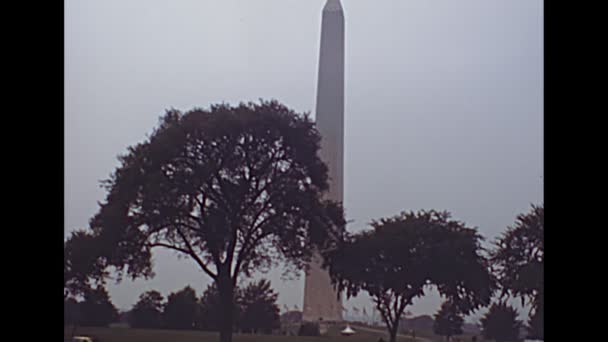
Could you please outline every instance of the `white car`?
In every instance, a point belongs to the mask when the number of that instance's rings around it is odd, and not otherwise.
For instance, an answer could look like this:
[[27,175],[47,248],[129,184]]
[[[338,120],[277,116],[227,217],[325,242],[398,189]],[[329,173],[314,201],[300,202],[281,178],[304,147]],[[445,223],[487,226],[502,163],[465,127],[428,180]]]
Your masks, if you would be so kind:
[[95,342],[93,338],[86,336],[74,336],[71,341],[72,342]]

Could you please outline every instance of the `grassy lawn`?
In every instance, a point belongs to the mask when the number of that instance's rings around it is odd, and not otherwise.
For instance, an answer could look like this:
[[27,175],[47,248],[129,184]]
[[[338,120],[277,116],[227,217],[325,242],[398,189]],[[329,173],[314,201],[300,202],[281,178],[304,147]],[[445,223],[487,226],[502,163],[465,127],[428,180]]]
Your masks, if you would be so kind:
[[[217,342],[219,338],[218,333],[212,333],[196,331],[149,330],[145,330],[124,328],[90,328],[80,327],[76,329],[76,335],[83,335],[97,337],[100,342]],[[327,336],[315,337],[285,336],[256,335],[238,334],[234,335],[233,341],[238,342],[346,342],[377,342],[380,337],[388,341],[386,334],[360,331],[355,335],[349,337],[339,336],[337,328],[331,330]],[[67,341],[71,333],[71,327],[64,328],[64,338]],[[398,342],[413,342],[410,338],[399,338]]]

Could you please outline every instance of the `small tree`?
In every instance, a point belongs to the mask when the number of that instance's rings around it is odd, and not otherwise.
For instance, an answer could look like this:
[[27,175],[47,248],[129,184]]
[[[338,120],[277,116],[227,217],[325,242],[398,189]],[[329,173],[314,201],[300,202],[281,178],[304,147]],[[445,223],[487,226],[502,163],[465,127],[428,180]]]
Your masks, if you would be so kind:
[[[217,313],[221,311],[221,304],[218,290],[216,284],[212,282],[204,291],[199,301],[200,309],[200,314],[198,322],[199,328],[205,331],[219,331],[221,324],[221,317],[219,317]],[[237,298],[235,298],[235,303],[233,315],[234,318],[233,323],[233,330],[237,330],[240,316],[240,308],[238,304]],[[235,290],[235,297],[239,292],[238,286]]]
[[277,262],[282,260],[290,270],[302,269],[310,260],[314,248],[324,248],[342,234],[345,224],[341,205],[323,200],[324,193],[328,190],[327,168],[318,155],[320,137],[308,115],[299,115],[273,100],[256,104],[244,104],[234,107],[226,105],[212,106],[210,110],[195,110],[185,113],[170,110],[162,119],[160,125],[147,140],[129,149],[127,154],[120,157],[121,164],[105,184],[108,194],[98,213],[91,221],[91,226],[104,248],[106,263],[133,277],[153,276],[150,259],[152,248],[166,248],[193,259],[203,272],[213,279],[217,286],[221,302],[220,319],[220,342],[230,342],[232,338],[235,287],[241,275],[249,276],[254,271],[264,271]]
[[518,315],[516,310],[505,303],[502,302],[497,304],[493,304],[486,315],[481,319],[482,327],[482,334],[485,339],[494,340],[497,342],[508,342],[521,341],[520,335],[520,331],[522,327],[522,322],[516,318]]
[[452,336],[462,334],[463,332],[462,328],[464,320],[459,314],[456,309],[452,304],[448,302],[444,302],[440,309],[435,316],[433,327],[433,331],[438,335],[442,336],[446,336],[447,341],[450,341]]
[[540,306],[544,288],[544,207],[532,205],[530,212],[518,215],[514,227],[508,227],[506,232],[499,237],[495,243],[495,249],[492,253],[491,259],[503,292],[503,297],[508,294],[521,298],[523,306],[527,300],[532,304],[531,315]]
[[241,290],[238,302],[240,307],[239,325],[242,331],[246,333],[255,333],[262,332],[268,334],[273,330],[280,327],[280,310],[276,302],[279,294],[273,290],[269,281],[262,279],[259,282],[250,284]]
[[103,261],[100,257],[100,246],[97,242],[94,235],[83,230],[77,230],[72,232],[69,238],[64,243],[64,299],[81,297],[95,286],[104,286],[104,279],[107,275]]
[[495,249],[492,254],[492,261],[500,284],[502,288],[502,297],[506,298],[510,295],[520,298],[524,306],[528,301],[531,305],[529,320],[530,335],[538,339],[544,339],[543,317],[544,313],[543,297],[544,293],[544,206],[533,205],[528,213],[518,215],[514,226],[508,228],[495,243]]
[[489,303],[494,287],[494,282],[489,270],[488,262],[481,253],[482,249],[480,245],[481,237],[475,229],[466,227],[463,223],[451,220],[448,212],[422,211],[417,213],[411,212],[378,221],[372,223],[373,230],[360,233],[346,239],[334,249],[328,250],[324,253],[326,263],[333,281],[339,289],[346,290],[347,296],[355,296],[360,290],[368,291],[388,328],[391,342],[395,342],[400,320],[406,307],[412,304],[414,298],[423,296],[428,287],[435,285],[441,294],[454,304],[458,312],[465,314]]
[[118,318],[118,311],[112,303],[106,290],[104,287],[98,286],[97,288],[86,290],[84,297],[84,301],[80,303],[81,325],[93,327],[107,327],[110,323],[115,322]]
[[199,313],[199,307],[195,291],[189,285],[183,289],[169,295],[163,313],[163,318],[164,326],[169,329],[184,330],[191,330],[195,328]]
[[163,296],[157,291],[152,290],[141,294],[138,301],[134,306],[130,313],[129,317],[130,325],[135,328],[154,329],[162,328],[162,320],[164,301]]

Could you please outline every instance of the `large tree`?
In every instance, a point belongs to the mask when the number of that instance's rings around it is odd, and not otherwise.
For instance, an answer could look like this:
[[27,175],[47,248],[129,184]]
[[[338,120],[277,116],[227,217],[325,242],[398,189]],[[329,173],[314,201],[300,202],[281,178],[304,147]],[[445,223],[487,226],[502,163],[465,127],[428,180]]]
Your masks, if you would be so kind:
[[262,279],[257,282],[251,283],[240,291],[238,302],[240,308],[239,326],[242,331],[246,333],[262,333],[269,334],[274,329],[280,328],[280,310],[276,302],[279,294],[273,290],[269,281]]
[[505,302],[501,302],[492,305],[484,317],[481,318],[482,330],[482,334],[485,339],[492,340],[499,342],[510,342],[521,341],[520,335],[520,331],[522,327],[522,322],[517,319],[517,312],[514,308],[509,306]]
[[544,339],[544,329],[542,329],[544,310],[543,300],[544,292],[544,206],[533,205],[528,213],[518,215],[514,226],[510,226],[495,242],[495,248],[492,254],[492,260],[502,291],[503,298],[510,295],[520,298],[523,306],[527,302],[531,304],[530,317],[529,323],[534,331],[535,338]]
[[232,338],[234,291],[239,276],[266,270],[279,260],[292,270],[303,268],[310,259],[313,248],[324,249],[343,233],[345,224],[340,204],[321,200],[328,189],[327,168],[318,156],[320,137],[308,115],[299,115],[274,101],[235,106],[217,105],[207,110],[197,109],[184,113],[174,110],[168,112],[147,140],[128,149],[128,154],[119,157],[121,164],[105,184],[108,194],[98,213],[91,221],[91,226],[106,247],[105,260],[111,265],[133,277],[153,275],[150,260],[151,248],[166,248],[193,259],[203,272],[216,282],[222,305],[220,342],[230,342]]
[[444,302],[439,311],[435,315],[434,319],[433,328],[434,333],[440,336],[446,336],[447,340],[450,341],[452,336],[462,334],[463,332],[462,328],[464,321],[462,317],[457,311],[455,307],[449,302]]
[[414,299],[424,295],[426,290],[434,285],[442,295],[452,302],[460,313],[466,314],[489,303],[494,287],[494,280],[489,271],[489,266],[480,246],[481,237],[475,229],[466,227],[464,223],[452,220],[447,212],[432,211],[406,212],[396,216],[372,222],[372,230],[364,231],[347,238],[334,249],[327,250],[324,254],[332,279],[338,288],[346,291],[347,296],[354,296],[363,290],[369,293],[388,328],[391,342],[395,342],[399,321],[407,306],[412,304]]
[[182,330],[192,330],[196,328],[196,323],[200,313],[198,300],[195,292],[193,288],[187,285],[185,288],[169,295],[163,311],[163,318],[164,326],[169,329]]
[[129,321],[132,328],[157,329],[162,328],[164,300],[163,296],[157,291],[151,290],[141,294],[138,301],[134,306],[129,315]]

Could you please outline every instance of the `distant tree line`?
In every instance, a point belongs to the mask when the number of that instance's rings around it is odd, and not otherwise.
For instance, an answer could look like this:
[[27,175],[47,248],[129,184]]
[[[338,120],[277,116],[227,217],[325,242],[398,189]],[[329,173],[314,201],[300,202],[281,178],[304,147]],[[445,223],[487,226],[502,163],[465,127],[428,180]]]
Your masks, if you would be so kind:
[[[528,336],[544,338],[544,206],[533,206],[529,213],[519,215],[515,223],[487,250],[480,244],[484,240],[477,229],[452,218],[450,212],[433,210],[409,211],[373,221],[370,228],[351,235],[345,228],[346,222],[341,204],[324,200],[329,187],[327,167],[319,157],[320,135],[309,116],[298,114],[275,101],[256,104],[216,105],[207,110],[195,109],[185,113],[169,110],[149,137],[119,157],[120,165],[104,183],[107,195],[87,229],[75,231],[64,245],[64,299],[84,297],[79,314],[89,324],[102,324],[115,315],[103,298],[102,290],[112,268],[117,277],[148,278],[153,276],[151,257],[153,248],[165,248],[192,259],[214,283],[198,298],[191,287],[169,295],[165,303],[159,292],[144,292],[129,317],[134,326],[154,328],[220,330],[220,342],[232,342],[232,331],[267,332],[278,323],[278,308],[271,304],[274,293],[266,282],[252,284],[242,289],[237,285],[242,277],[265,271],[281,263],[289,273],[303,270],[316,250],[321,253],[334,285],[350,297],[365,291],[371,296],[387,327],[391,341],[395,341],[405,309],[432,288],[437,289],[445,301],[435,318],[435,332],[449,338],[461,331],[463,317],[484,307],[491,307],[482,321],[484,337],[507,342],[522,325],[506,302],[511,298],[518,298],[532,307],[527,323]],[[102,319],[87,311],[93,306],[108,314]]]
[[[533,205],[528,213],[518,215],[514,226],[508,228],[494,243],[488,255],[492,273],[499,287],[498,294],[494,296],[494,300],[488,311],[481,319],[482,335],[487,339],[499,342],[506,341],[520,341],[523,335],[530,339],[544,340],[544,206]],[[436,334],[449,338],[462,333],[463,319],[454,306],[447,301],[436,314],[433,329]],[[529,303],[531,309],[526,323],[518,318],[517,310],[506,303],[509,298],[519,298],[522,304]]]
[[[195,290],[189,286],[168,295],[166,301],[161,293],[155,290],[151,290],[141,294],[138,301],[126,315],[128,324],[133,328],[152,329],[219,331],[221,322],[218,314],[221,304],[216,286],[212,284],[206,288],[201,297],[197,297]],[[251,283],[244,287],[237,287],[235,302],[235,310],[234,331],[257,334],[269,334],[280,328],[280,317],[277,302],[278,294],[272,289],[269,281],[263,279],[259,281]],[[65,302],[65,324],[76,324],[82,326],[104,327],[118,320],[119,316],[116,309],[109,299],[106,290],[101,288],[85,295],[84,300],[79,302],[72,298],[68,298]]]
[[80,301],[73,297],[68,297],[64,299],[64,324],[69,325],[74,325],[96,327],[105,327],[114,322],[118,321],[119,317],[119,312],[111,301],[105,287],[100,287],[83,290],[83,299]]
[[[221,326],[221,318],[218,314],[221,308],[221,304],[216,284],[211,284],[206,288],[201,297],[197,298],[195,291],[189,286],[175,293],[170,294],[165,302],[160,294],[156,291],[149,291],[141,295],[139,300],[130,312],[130,325],[135,328],[160,329],[194,329],[206,331],[219,331]],[[233,331],[248,333],[258,333],[269,334],[280,327],[279,308],[276,302],[278,295],[271,287],[269,281],[263,279],[255,283],[251,283],[244,287],[237,287],[235,293],[234,320]]]

